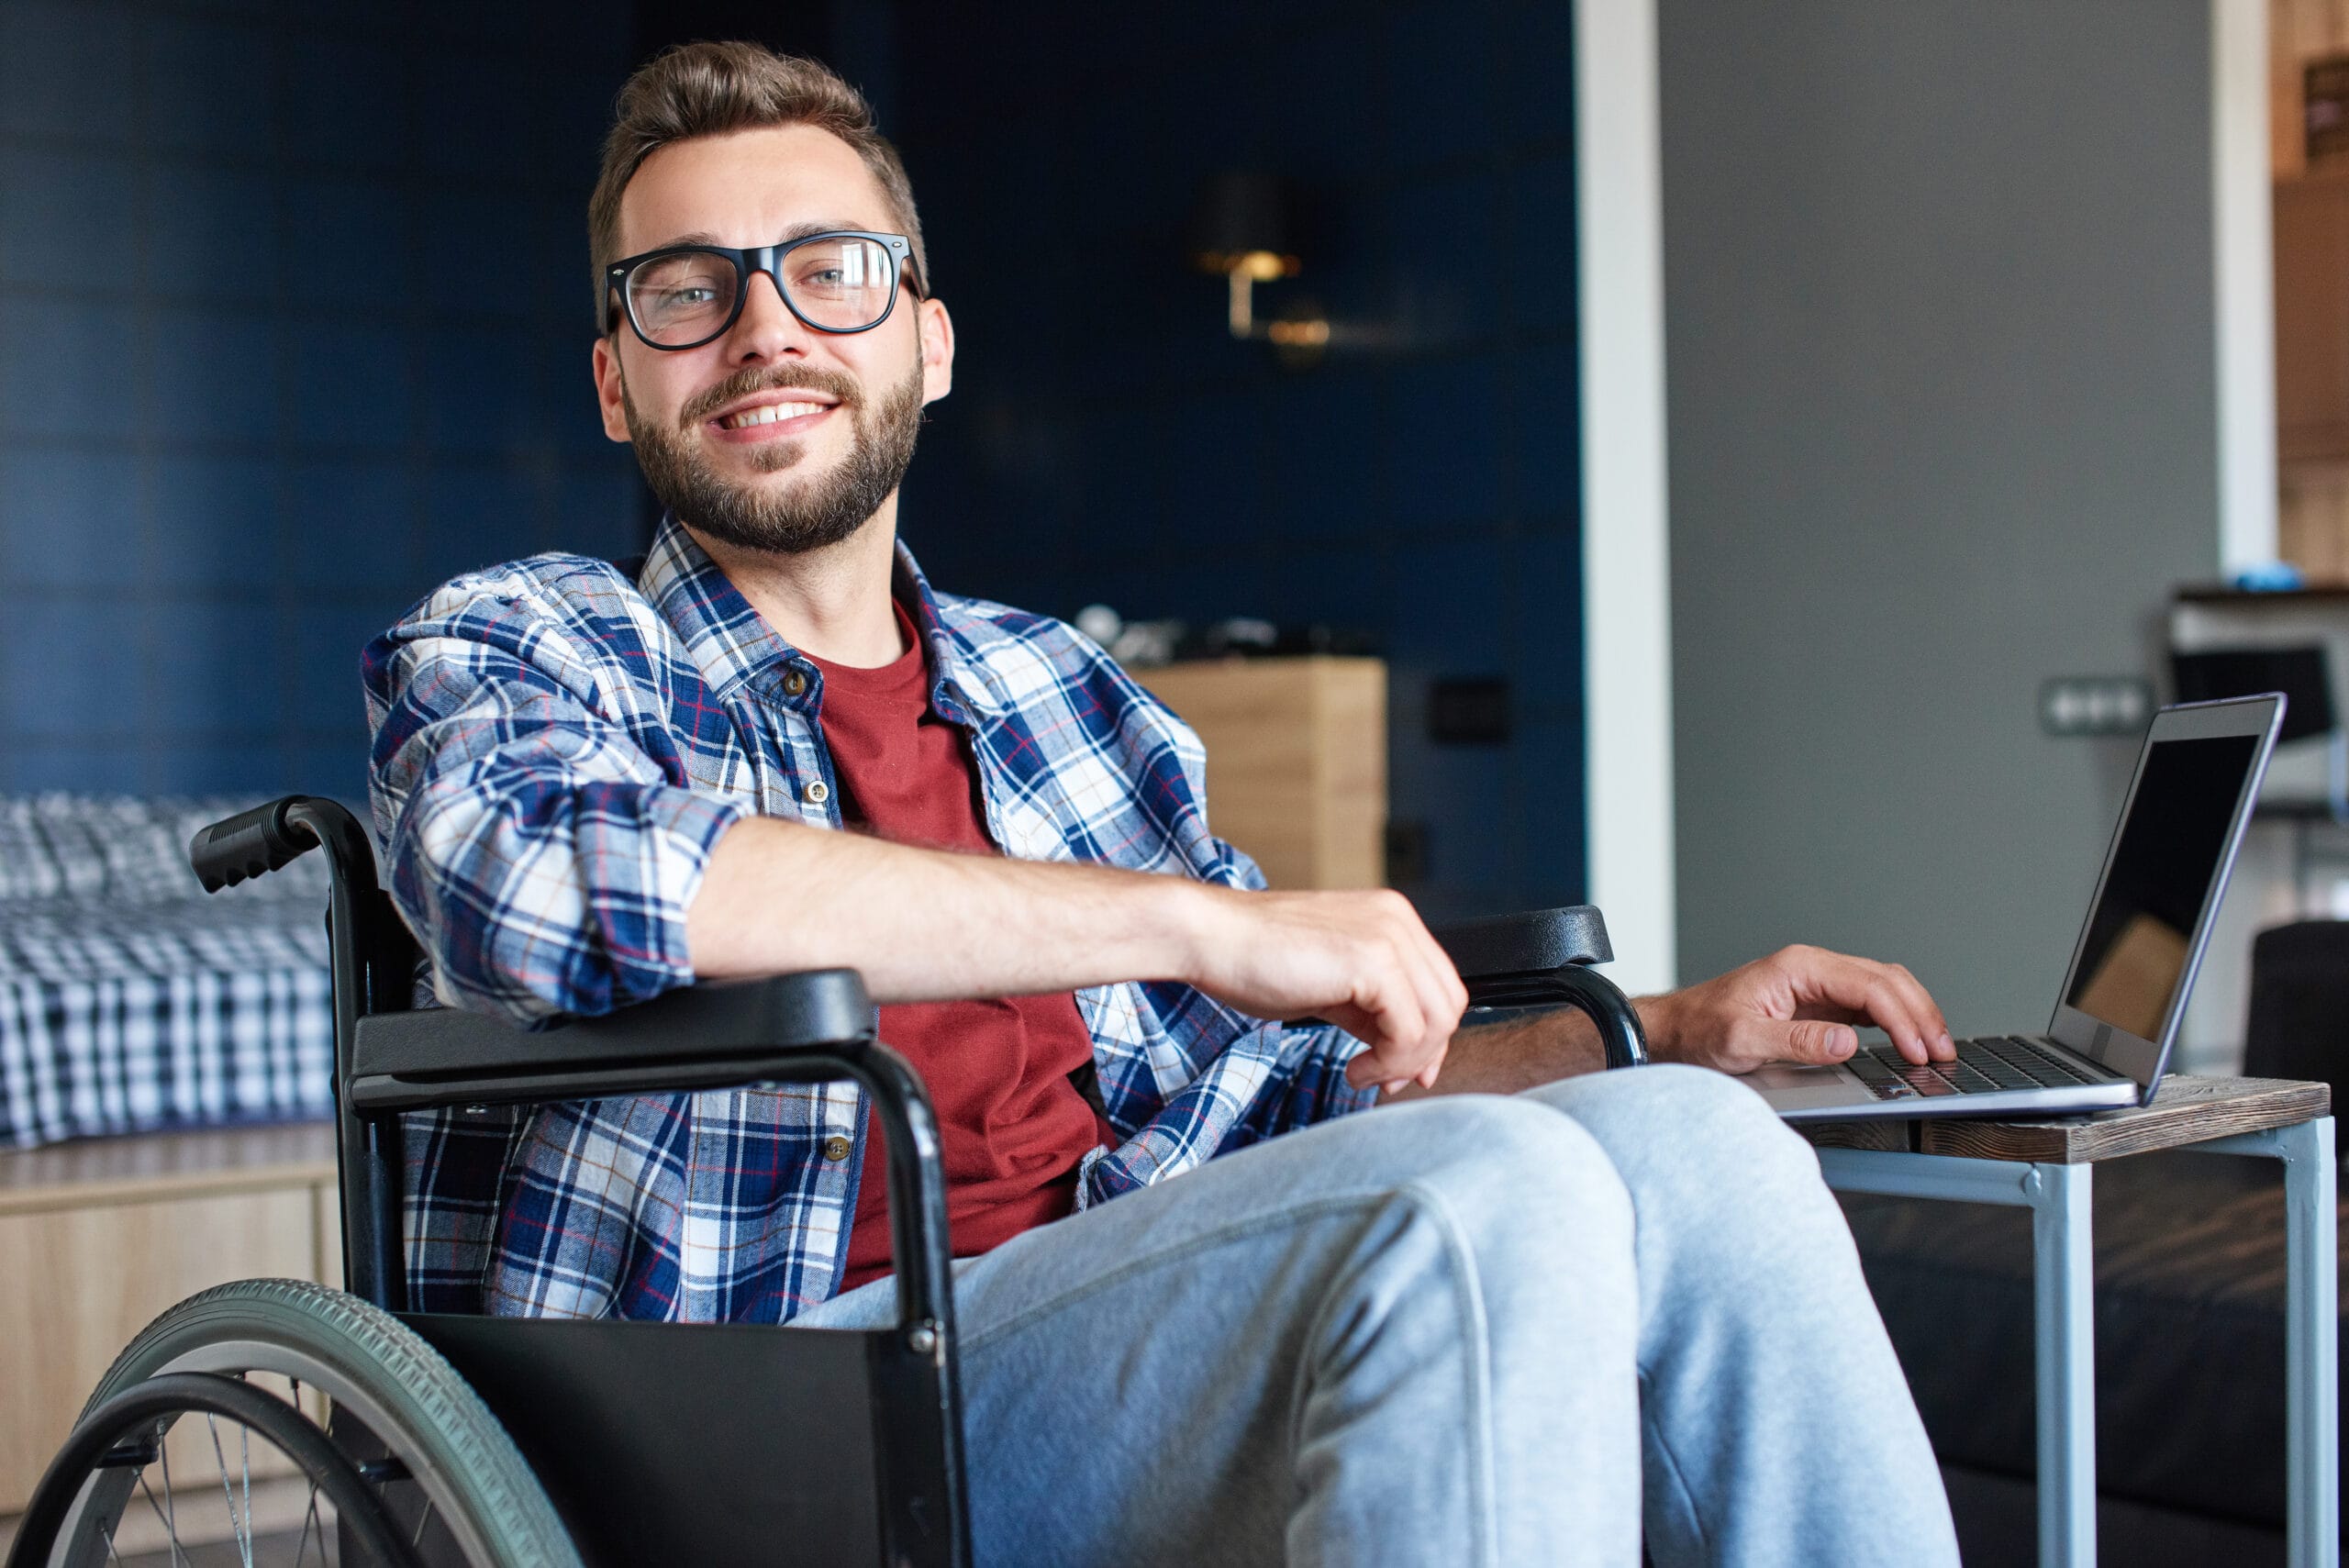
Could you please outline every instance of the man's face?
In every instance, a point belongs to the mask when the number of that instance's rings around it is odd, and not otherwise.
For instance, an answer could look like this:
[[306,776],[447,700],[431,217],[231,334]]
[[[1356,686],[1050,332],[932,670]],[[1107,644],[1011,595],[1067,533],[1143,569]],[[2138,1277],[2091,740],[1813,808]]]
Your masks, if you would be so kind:
[[[833,544],[855,532],[896,489],[912,453],[922,406],[950,390],[953,337],[944,307],[903,287],[886,321],[865,332],[833,335],[807,327],[788,311],[769,274],[754,274],[733,328],[712,342],[682,352],[651,349],[625,322],[595,347],[595,368],[607,435],[634,443],[648,482],[664,505],[702,532],[740,548],[794,553]],[[629,256],[674,244],[766,245],[811,228],[895,232],[900,228],[878,183],[852,148],[824,130],[796,125],[674,143],[648,158],[625,189],[619,214],[619,254]]]

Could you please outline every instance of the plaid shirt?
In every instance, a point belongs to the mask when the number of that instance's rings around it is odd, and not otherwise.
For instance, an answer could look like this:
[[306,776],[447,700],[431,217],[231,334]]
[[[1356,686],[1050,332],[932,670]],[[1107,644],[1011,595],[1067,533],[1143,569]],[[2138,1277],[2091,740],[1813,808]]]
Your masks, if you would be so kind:
[[[819,726],[822,672],[770,628],[684,530],[665,520],[635,582],[604,560],[550,553],[460,577],[429,596],[366,651],[363,673],[373,733],[370,793],[395,899],[431,959],[440,999],[521,1022],[608,1011],[691,982],[685,917],[720,833],[753,813],[839,828],[838,792]],[[836,1292],[865,1162],[863,1092],[846,1083],[604,1100],[518,1111],[421,1113],[406,1120],[407,1267],[418,1309],[706,1321],[783,1321]],[[1059,622],[986,602],[933,595],[902,545],[897,559],[930,649],[934,711],[968,733],[991,838],[1014,858],[1100,862],[1251,888],[1264,885],[1253,862],[1208,831],[1198,740],[1090,641]],[[1077,1188],[1080,1207],[1184,1173],[1219,1153],[1369,1104],[1341,1075],[1359,1042],[1330,1027],[1287,1029],[1238,1014],[1182,984],[1130,983],[1079,990],[1107,1118],[1124,1141],[1086,1156]]]

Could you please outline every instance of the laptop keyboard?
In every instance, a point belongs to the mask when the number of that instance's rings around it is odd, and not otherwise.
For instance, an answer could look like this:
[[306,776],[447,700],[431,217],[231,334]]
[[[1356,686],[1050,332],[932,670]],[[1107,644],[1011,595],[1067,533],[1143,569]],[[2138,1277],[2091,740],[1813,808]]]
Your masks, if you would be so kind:
[[1957,1058],[1955,1062],[1912,1065],[1890,1045],[1861,1047],[1846,1063],[1879,1100],[1998,1092],[2110,1082],[2110,1078],[2087,1075],[2024,1037],[1986,1037],[1955,1041]]

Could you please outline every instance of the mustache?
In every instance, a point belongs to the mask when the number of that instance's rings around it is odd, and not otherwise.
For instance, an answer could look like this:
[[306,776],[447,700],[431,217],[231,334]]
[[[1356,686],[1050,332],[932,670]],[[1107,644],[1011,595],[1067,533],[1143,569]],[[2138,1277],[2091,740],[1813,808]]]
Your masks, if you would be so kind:
[[860,384],[844,373],[801,366],[751,367],[733,374],[686,401],[680,413],[680,427],[690,430],[730,402],[763,392],[787,390],[813,391],[825,394],[852,414],[862,408],[864,399]]

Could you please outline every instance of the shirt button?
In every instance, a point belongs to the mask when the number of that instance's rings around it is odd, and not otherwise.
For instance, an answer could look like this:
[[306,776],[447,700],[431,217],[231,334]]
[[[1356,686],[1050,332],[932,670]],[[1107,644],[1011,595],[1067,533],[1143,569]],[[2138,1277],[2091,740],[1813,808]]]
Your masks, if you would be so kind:
[[829,798],[830,793],[829,787],[823,781],[818,780],[808,783],[804,788],[803,796],[807,803],[813,805],[823,805]]
[[782,686],[786,695],[796,698],[803,695],[807,687],[807,679],[804,673],[793,668],[783,676]]
[[823,1146],[823,1154],[827,1161],[836,1162],[845,1160],[852,1151],[852,1142],[847,1137],[835,1135],[827,1140]]

